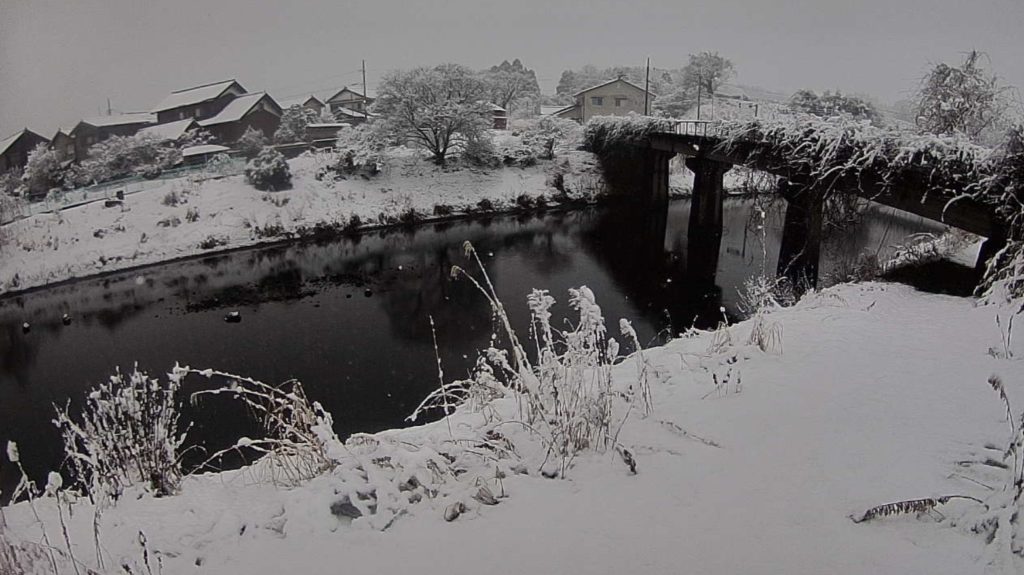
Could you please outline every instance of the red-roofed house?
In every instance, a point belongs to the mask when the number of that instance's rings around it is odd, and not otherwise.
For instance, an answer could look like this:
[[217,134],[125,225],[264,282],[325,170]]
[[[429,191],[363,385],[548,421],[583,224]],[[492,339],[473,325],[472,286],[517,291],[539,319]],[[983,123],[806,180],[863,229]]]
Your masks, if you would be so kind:
[[157,115],[157,122],[162,124],[192,118],[198,121],[214,117],[222,111],[235,98],[247,92],[237,81],[231,79],[172,92],[150,111]]

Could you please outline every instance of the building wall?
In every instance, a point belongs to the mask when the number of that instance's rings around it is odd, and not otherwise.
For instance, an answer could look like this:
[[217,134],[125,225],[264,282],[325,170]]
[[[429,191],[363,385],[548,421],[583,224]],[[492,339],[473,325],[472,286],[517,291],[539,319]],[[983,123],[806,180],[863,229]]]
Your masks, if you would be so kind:
[[131,136],[137,133],[140,129],[152,124],[139,123],[102,127],[97,127],[86,124],[78,124],[72,134],[74,140],[75,152],[74,160],[81,161],[88,157],[88,152],[90,147],[113,136]]
[[49,146],[65,159],[73,159],[76,157],[75,142],[73,138],[63,132],[59,132],[53,139]]
[[[644,114],[644,91],[624,82],[615,82],[591,90],[577,97],[577,103],[582,111],[581,121],[585,122],[595,116],[605,115],[610,116],[623,116],[633,112],[640,114]],[[593,98],[601,98],[600,104],[595,102]]]
[[271,141],[280,124],[280,117],[263,109],[258,109],[251,112],[238,121],[227,123],[207,126],[207,128],[220,144],[229,145],[237,141],[244,133],[249,126],[261,131],[267,140]]
[[45,143],[49,140],[30,132],[24,134],[0,156],[0,174],[13,169],[25,168],[29,153],[40,143]]

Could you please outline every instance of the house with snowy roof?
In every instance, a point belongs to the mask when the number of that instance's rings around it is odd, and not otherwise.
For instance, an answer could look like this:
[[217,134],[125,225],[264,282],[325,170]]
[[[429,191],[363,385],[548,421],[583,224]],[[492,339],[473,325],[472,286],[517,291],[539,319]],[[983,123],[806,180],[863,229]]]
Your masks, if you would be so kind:
[[58,153],[64,160],[73,160],[75,157],[75,144],[74,139],[71,135],[73,127],[59,127],[50,140],[50,148]]
[[283,109],[287,109],[293,106],[297,105],[315,112],[319,115],[326,106],[324,102],[314,95],[306,96],[308,97],[282,101],[280,104]]
[[645,114],[645,96],[648,106],[652,105],[655,95],[621,77],[582,90],[574,95],[574,103],[551,114],[557,117],[571,119],[584,123],[594,116],[623,116],[632,113]]
[[[345,86],[331,97],[327,99],[326,103],[331,111],[337,115],[339,111],[343,110],[346,116],[353,111],[360,115],[366,112],[368,108],[375,100]],[[347,118],[337,118],[342,121]]]
[[75,152],[75,160],[80,161],[86,158],[90,147],[113,136],[132,136],[145,127],[156,123],[157,119],[153,114],[145,113],[124,113],[83,119],[77,123],[69,135],[74,140]]
[[179,90],[172,92],[151,110],[151,113],[156,114],[157,122],[162,124],[191,118],[198,121],[214,117],[226,108],[231,101],[238,97],[247,93],[246,89],[234,79],[230,79]]
[[281,107],[271,96],[264,92],[258,92],[251,94],[244,94],[234,98],[216,115],[210,118],[198,121],[199,125],[208,130],[219,142],[229,144],[237,141],[248,128],[252,128],[263,133],[266,138],[270,139],[279,127],[283,111]]
[[24,168],[27,163],[29,153],[40,143],[48,143],[50,140],[26,128],[25,128],[18,132],[0,140],[0,174],[13,170]]
[[150,125],[138,131],[138,135],[143,135],[154,138],[162,142],[172,142],[177,141],[184,137],[189,130],[200,128],[199,122],[191,118],[161,124]]

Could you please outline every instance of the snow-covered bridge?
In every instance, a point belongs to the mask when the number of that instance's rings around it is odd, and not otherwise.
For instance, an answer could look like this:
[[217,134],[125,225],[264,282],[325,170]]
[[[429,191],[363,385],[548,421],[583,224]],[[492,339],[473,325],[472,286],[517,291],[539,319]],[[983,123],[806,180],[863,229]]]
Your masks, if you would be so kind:
[[669,161],[678,154],[686,157],[686,166],[695,174],[688,234],[690,244],[705,253],[717,253],[722,231],[723,175],[736,164],[779,176],[779,192],[787,201],[786,221],[779,261],[779,273],[803,284],[816,285],[825,198],[832,192],[849,193],[988,238],[979,257],[980,266],[1005,243],[1005,234],[994,205],[978,200],[970,193],[980,178],[978,167],[987,150],[957,140],[915,136],[903,141],[878,128],[856,123],[831,123],[822,120],[771,124],[757,122],[735,123],[692,121],[660,121],[629,141],[640,155],[631,172],[641,185],[632,188],[647,197],[655,208],[668,204]]

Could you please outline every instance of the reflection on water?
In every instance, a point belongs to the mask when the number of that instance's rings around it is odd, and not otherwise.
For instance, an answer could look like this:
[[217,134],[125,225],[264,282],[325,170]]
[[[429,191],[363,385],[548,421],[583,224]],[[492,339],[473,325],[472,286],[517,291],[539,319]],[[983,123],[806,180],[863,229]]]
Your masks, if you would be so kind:
[[[697,272],[694,254],[687,254],[688,202],[671,203],[667,220],[616,207],[424,226],[416,230],[372,234],[318,244],[292,244],[185,261],[44,290],[0,301],[0,441],[18,440],[26,466],[38,478],[61,463],[58,435],[50,423],[53,403],[80,402],[86,388],[108,377],[116,365],[128,370],[134,363],[154,374],[166,372],[177,362],[199,368],[212,367],[274,383],[298,377],[312,397],[332,412],[340,435],[397,426],[437,381],[429,318],[434,320],[446,377],[463,377],[491,335],[491,318],[488,303],[469,282],[449,279],[452,264],[474,270],[461,251],[466,239],[476,246],[516,328],[524,334],[528,321],[524,297],[533,288],[548,289],[560,301],[555,316],[567,314],[566,289],[585,284],[594,290],[609,322],[631,318],[643,342],[693,326],[710,327],[720,321],[722,306],[731,317],[737,313],[738,290],[752,274],[775,269],[782,222],[781,208],[769,208],[763,231],[748,199],[726,202],[723,236],[713,283]],[[884,251],[911,233],[938,229],[931,223],[872,209],[860,225],[828,239],[824,247],[823,272],[864,251]],[[232,443],[238,435],[254,433],[241,412],[224,403],[208,402],[185,408],[195,423],[190,440],[214,450]],[[9,465],[0,469],[0,487],[10,487],[14,477]],[[241,324],[224,323],[225,312],[238,309],[243,314]],[[188,392],[211,382],[188,380]],[[65,312],[74,319],[68,327],[60,321]],[[33,326],[27,335],[20,328],[25,320]]]

